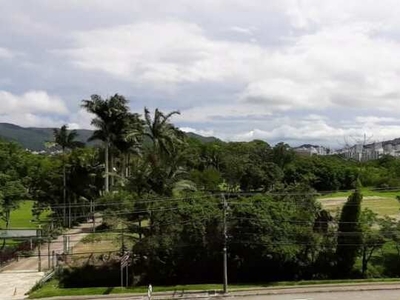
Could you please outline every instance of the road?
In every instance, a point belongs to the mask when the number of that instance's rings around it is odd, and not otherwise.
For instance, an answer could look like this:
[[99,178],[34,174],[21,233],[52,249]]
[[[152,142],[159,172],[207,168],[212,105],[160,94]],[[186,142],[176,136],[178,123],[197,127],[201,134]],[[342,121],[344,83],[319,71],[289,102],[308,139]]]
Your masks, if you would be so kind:
[[[155,300],[178,299],[199,299],[222,300],[236,300],[240,299],[247,300],[338,300],[373,300],[377,299],[394,300],[400,299],[400,284],[396,283],[372,283],[370,284],[338,285],[334,286],[330,285],[311,286],[305,287],[279,288],[271,288],[240,291],[234,292],[227,296],[219,295],[214,293],[196,292],[190,292],[184,293],[178,292],[154,293],[152,299]],[[61,297],[49,298],[49,300],[103,300],[107,299],[130,300],[143,300],[148,298],[144,295],[116,295]]]
[[360,291],[338,292],[317,293],[303,294],[293,294],[279,295],[257,296],[238,297],[226,298],[223,299],[231,299],[262,300],[338,300],[336,299],[345,300],[374,300],[378,299],[391,300],[400,300],[400,290],[382,290],[380,291]]
[[[391,300],[400,300],[400,291],[396,290],[383,290],[381,291],[368,291],[332,292],[322,293],[300,294],[272,295],[260,296],[245,296],[223,297],[219,296],[203,297],[194,296],[182,299],[198,299],[221,300],[339,300],[374,300],[378,299]],[[107,299],[122,300],[140,300],[149,299],[144,295],[140,297],[136,296],[124,296],[108,298],[109,297],[100,296],[96,298],[91,297],[86,299],[94,300],[103,300]],[[86,298],[80,297],[69,297],[63,299],[67,300],[71,300],[75,299],[79,300],[83,300]],[[63,298],[51,298],[48,300],[60,300]],[[152,300],[163,299],[167,299],[165,298],[161,298],[153,297]],[[175,298],[168,298],[169,299],[179,299],[180,297]]]
[[[39,260],[38,255],[38,251],[35,251],[34,256],[20,259],[1,269],[0,274],[0,300],[23,299],[25,294],[44,276],[44,272],[38,272]],[[84,223],[76,227],[67,231],[64,235],[71,235],[71,240],[70,245],[73,247],[84,237],[90,233],[93,225],[92,223]],[[61,236],[50,243],[50,254],[54,251],[57,253],[63,253],[63,236]],[[42,271],[45,271],[49,269],[48,253],[48,244],[44,244],[41,248]]]

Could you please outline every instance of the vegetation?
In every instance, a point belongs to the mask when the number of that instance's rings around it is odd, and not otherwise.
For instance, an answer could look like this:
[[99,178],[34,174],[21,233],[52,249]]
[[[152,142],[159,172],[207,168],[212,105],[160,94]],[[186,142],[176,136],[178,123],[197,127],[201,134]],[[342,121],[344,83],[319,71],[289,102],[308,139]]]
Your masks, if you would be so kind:
[[[32,228],[33,229],[38,227],[38,222],[45,222],[49,215],[50,211],[45,211],[40,215],[38,221],[32,213],[34,205],[34,201],[20,201],[18,209],[13,210],[10,215],[10,225],[9,223],[10,228],[19,229],[28,229]],[[0,221],[0,228],[6,227],[4,221]]]
[[361,204],[363,197],[359,190],[357,188],[351,196],[350,196],[342,209],[338,226],[338,233],[336,253],[337,269],[338,275],[347,277],[351,274],[354,265],[356,261],[358,252],[360,251],[362,238],[360,230],[362,229],[360,225]]
[[[37,222],[45,213],[54,226],[68,227],[99,215],[104,222],[77,246],[77,251],[63,258],[59,281],[60,287],[68,288],[118,285],[121,255],[129,251],[132,268],[129,277],[131,284],[140,286],[152,281],[156,286],[221,282],[222,249],[226,243],[228,247],[229,281],[233,283],[263,283],[267,282],[400,276],[397,260],[400,256],[400,225],[396,218],[400,205],[397,199],[400,194],[400,160],[388,157],[365,163],[350,161],[338,156],[326,156],[298,157],[287,144],[282,143],[272,146],[264,141],[256,140],[249,142],[227,142],[211,139],[204,142],[186,135],[173,125],[172,121],[177,112],[165,113],[157,109],[151,111],[145,108],[142,115],[130,110],[128,100],[117,94],[105,99],[95,94],[82,102],[82,106],[93,115],[92,123],[96,130],[88,138],[99,142],[96,147],[83,147],[78,132],[68,130],[67,126],[54,130],[52,140],[56,146],[51,154],[33,154],[12,143],[0,142],[0,214],[3,228],[16,225],[12,216],[28,203],[32,203],[32,216]],[[228,208],[225,212],[222,202],[225,197]],[[225,224],[227,228],[227,236],[222,233]],[[50,236],[52,228],[46,228]]]

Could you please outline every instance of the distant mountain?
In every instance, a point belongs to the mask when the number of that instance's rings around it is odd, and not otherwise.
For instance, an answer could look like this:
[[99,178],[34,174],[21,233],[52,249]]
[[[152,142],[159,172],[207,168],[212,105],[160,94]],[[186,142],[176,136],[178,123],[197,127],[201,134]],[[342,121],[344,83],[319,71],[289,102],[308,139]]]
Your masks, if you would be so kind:
[[189,132],[184,133],[189,137],[192,138],[196,139],[203,143],[209,143],[222,141],[217,138],[213,137],[207,137],[199,135],[195,133]]
[[[46,149],[45,144],[47,142],[53,141],[53,128],[37,128],[31,127],[27,128],[18,126],[13,124],[4,123],[0,123],[0,138],[9,141],[15,142],[19,144],[23,147],[30,150],[37,151],[41,151]],[[86,143],[88,139],[92,134],[92,130],[77,130],[78,134],[77,140]]]
[[[0,138],[9,141],[15,142],[19,144],[24,148],[34,151],[41,151],[46,149],[45,144],[46,142],[53,141],[53,128],[39,128],[29,127],[27,128],[18,126],[13,124],[5,123],[0,123]],[[81,142],[86,143],[90,136],[92,135],[93,131],[89,130],[77,130],[78,135],[77,140]],[[192,133],[187,133],[188,136],[199,140],[204,143],[218,141],[218,139],[211,137],[205,137]],[[94,145],[98,143],[93,142],[89,145]]]

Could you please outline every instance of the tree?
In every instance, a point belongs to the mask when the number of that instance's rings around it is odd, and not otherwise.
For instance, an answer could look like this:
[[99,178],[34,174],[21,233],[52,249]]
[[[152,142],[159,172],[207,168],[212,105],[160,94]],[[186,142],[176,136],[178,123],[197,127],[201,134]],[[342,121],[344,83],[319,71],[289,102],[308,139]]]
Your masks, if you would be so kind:
[[272,151],[273,162],[279,166],[282,170],[294,160],[294,156],[295,156],[294,152],[289,145],[286,144],[281,142],[274,146],[274,147]]
[[[110,159],[110,148],[120,135],[121,133],[121,122],[124,122],[129,110],[128,107],[128,101],[122,96],[117,94],[107,99],[103,99],[98,95],[92,95],[90,100],[82,100],[82,107],[86,109],[90,113],[94,114],[95,116],[91,123],[96,129],[90,140],[99,140],[104,143],[105,155],[104,162],[105,160],[105,191],[108,192],[110,187],[109,180],[110,169],[109,165]],[[111,162],[113,160],[111,154]]]
[[380,230],[381,234],[389,241],[392,241],[396,249],[397,255],[400,259],[400,221],[399,221],[394,218],[392,218],[387,216],[384,218],[379,220]]
[[145,107],[145,119],[146,129],[145,134],[152,142],[154,153],[159,155],[163,157],[172,155],[171,154],[175,151],[177,146],[182,144],[184,137],[183,133],[170,123],[170,118],[176,114],[180,114],[180,111],[174,111],[167,114],[162,113],[160,110],[156,109],[154,113],[154,117],[152,118],[149,110]]
[[363,197],[358,188],[349,197],[342,209],[339,222],[336,253],[337,269],[337,276],[346,277],[350,276],[362,243],[362,238],[360,224],[361,204]]
[[[5,222],[5,228],[8,229],[10,224],[10,218],[11,212],[19,207],[20,201],[24,200],[27,195],[26,188],[22,184],[20,180],[14,180],[9,176],[4,174],[0,174],[0,215],[1,219]],[[2,250],[5,246],[5,238],[2,245]]]
[[361,248],[362,264],[362,276],[365,277],[367,272],[368,264],[374,252],[382,247],[385,241],[385,238],[379,230],[373,228],[378,222],[378,215],[366,207],[362,212],[360,218],[360,227],[362,235],[362,244]]
[[[64,226],[66,223],[66,214],[67,186],[66,163],[65,154],[67,150],[72,149],[79,147],[83,147],[83,143],[76,141],[78,135],[76,130],[69,131],[67,125],[63,125],[60,129],[54,129],[53,133],[54,135],[54,144],[61,148],[62,152],[63,170],[63,192],[64,214]],[[69,228],[71,225],[69,221]]]
[[169,209],[165,209],[165,203],[158,201],[151,204],[152,213],[150,218],[151,222],[148,228],[144,228],[144,237],[133,246],[133,251],[139,258],[133,267],[138,274],[142,274],[141,283],[150,281],[159,284],[183,284],[216,281],[220,278],[220,266],[222,261],[220,253],[222,245],[222,237],[220,233],[221,215],[219,208],[220,199],[192,194],[186,199],[179,201],[173,201],[168,205]]
[[137,113],[127,113],[122,120],[118,122],[120,127],[117,131],[118,134],[114,142],[114,146],[120,155],[119,168],[121,171],[120,176],[124,179],[130,175],[130,170],[131,156],[133,155],[140,156],[142,153],[144,125],[144,122]]

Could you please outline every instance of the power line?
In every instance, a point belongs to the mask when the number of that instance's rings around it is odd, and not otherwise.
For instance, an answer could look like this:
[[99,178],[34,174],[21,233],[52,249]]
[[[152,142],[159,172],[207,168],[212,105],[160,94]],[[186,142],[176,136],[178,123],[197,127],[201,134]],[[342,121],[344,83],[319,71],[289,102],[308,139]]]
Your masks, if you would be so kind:
[[[123,206],[129,204],[135,205],[136,204],[142,204],[155,203],[159,202],[161,203],[168,202],[172,202],[184,200],[195,200],[210,197],[210,195],[204,195],[202,196],[187,197],[175,198],[158,198],[150,200],[137,201],[129,202],[131,203],[117,202],[94,202],[93,204],[100,207],[105,206],[116,206],[120,205]],[[78,205],[74,204],[72,205],[65,205],[50,206],[51,209],[55,209],[70,208],[68,207],[75,208],[80,208],[85,207],[89,208],[92,206],[89,204],[80,204]]]

